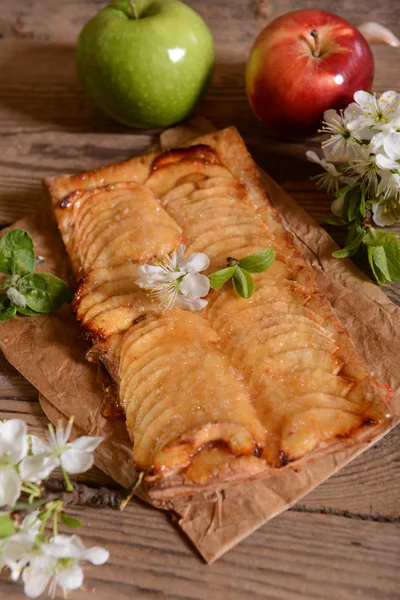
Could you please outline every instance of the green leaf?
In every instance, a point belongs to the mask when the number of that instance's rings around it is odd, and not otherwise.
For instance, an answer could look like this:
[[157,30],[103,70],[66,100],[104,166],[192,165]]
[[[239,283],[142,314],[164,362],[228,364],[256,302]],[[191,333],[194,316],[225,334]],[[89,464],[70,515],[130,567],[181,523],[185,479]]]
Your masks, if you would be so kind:
[[6,294],[1,294],[0,297],[0,322],[8,320],[16,316],[16,308],[15,306],[11,306],[10,301]]
[[61,513],[60,518],[61,522],[65,525],[71,528],[77,528],[81,526],[82,524],[80,520],[73,517],[72,516]]
[[248,256],[239,260],[238,264],[240,268],[244,269],[250,273],[260,273],[264,272],[271,267],[275,259],[275,251],[271,248],[266,248],[254,254]]
[[232,267],[229,267],[218,271],[208,276],[209,281],[212,288],[218,290],[234,275],[236,269],[236,265]]
[[7,514],[5,515],[0,516],[0,538],[6,538],[10,536],[14,533],[15,529],[15,525],[13,520],[10,515]]
[[71,302],[73,297],[73,293],[63,281],[57,277],[51,274],[39,273],[35,273],[27,275],[21,279],[19,288],[21,293],[25,296],[27,307],[39,313],[49,313],[57,310],[65,303]]
[[334,217],[328,217],[324,218],[321,218],[320,221],[321,224],[327,224],[337,226],[342,226],[346,224],[346,223],[347,222],[342,219]]
[[44,505],[45,503],[46,505],[48,501],[47,497],[39,500],[28,503],[22,502],[15,504],[12,508],[13,511],[24,511],[31,512],[37,508]]
[[354,187],[346,192],[343,209],[343,219],[347,222],[351,222],[357,217],[360,212],[360,208],[362,193],[360,187]]
[[35,255],[33,242],[29,234],[25,231],[19,229],[15,229],[4,235],[0,242],[0,272],[13,275],[16,274],[21,275],[25,275],[33,272],[35,264]]
[[15,306],[11,306],[9,307],[4,309],[0,309],[0,322],[6,321],[15,317],[16,315],[16,308]]
[[362,242],[365,235],[365,231],[363,229],[354,239],[353,241],[342,249],[332,253],[332,256],[336,258],[343,258],[351,256],[356,252]]
[[383,246],[368,246],[367,249],[369,263],[376,279],[379,284],[382,285],[391,280],[389,272],[387,263],[386,254]]
[[17,307],[17,313],[19,313],[28,316],[39,316],[40,313],[37,312],[27,307]]
[[366,215],[366,195],[364,187],[362,187],[361,190],[361,195],[360,199],[359,212],[361,213],[362,217],[365,217]]
[[400,280],[400,245],[396,236],[394,235],[387,238],[383,246],[385,251],[388,270],[392,281],[396,281]]
[[367,232],[363,242],[367,245],[369,261],[374,274],[377,279],[378,283],[383,284],[387,281],[396,281],[400,280],[400,244],[395,233],[386,232],[381,230],[377,230],[370,228]]
[[377,230],[373,228],[369,228],[366,233],[364,240],[364,243],[369,246],[379,246],[388,243],[393,240],[397,241],[397,237],[395,233],[386,232],[381,230]]
[[255,287],[253,279],[249,273],[241,267],[237,267],[235,272],[233,276],[233,286],[235,291],[237,295],[243,298],[247,299],[251,297],[254,291]]

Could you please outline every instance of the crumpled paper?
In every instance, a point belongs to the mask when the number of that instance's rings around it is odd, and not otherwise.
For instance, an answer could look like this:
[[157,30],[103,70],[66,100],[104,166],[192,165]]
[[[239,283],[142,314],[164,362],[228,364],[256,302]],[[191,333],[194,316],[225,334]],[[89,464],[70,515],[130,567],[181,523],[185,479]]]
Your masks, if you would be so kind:
[[[123,420],[110,420],[101,416],[108,403],[96,366],[85,361],[87,345],[79,336],[79,329],[68,306],[55,314],[20,318],[0,324],[0,346],[6,357],[39,391],[42,408],[53,423],[64,417],[75,415],[75,434],[101,435],[105,440],[95,452],[95,464],[122,486],[128,486],[137,478],[131,456],[131,445]],[[266,174],[262,173],[264,187],[283,217],[285,226],[292,232],[315,270],[319,284],[352,336],[359,353],[379,380],[390,385],[394,392],[394,413],[400,415],[400,373],[397,365],[400,352],[400,310],[348,260],[332,259],[331,254],[337,247],[328,234],[288,195]],[[328,478],[384,435],[380,434],[371,442],[320,459],[297,472],[289,471],[269,478],[210,494],[200,494],[196,497],[171,501],[167,508],[207,562],[211,563],[263,524],[295,503],[302,497]],[[28,230],[34,239],[36,252],[47,260],[37,268],[68,277],[66,253],[55,225],[46,214],[36,218],[22,219],[13,226]],[[214,129],[208,122],[198,119],[189,124],[166,131],[161,137],[161,147],[177,146],[198,135]]]

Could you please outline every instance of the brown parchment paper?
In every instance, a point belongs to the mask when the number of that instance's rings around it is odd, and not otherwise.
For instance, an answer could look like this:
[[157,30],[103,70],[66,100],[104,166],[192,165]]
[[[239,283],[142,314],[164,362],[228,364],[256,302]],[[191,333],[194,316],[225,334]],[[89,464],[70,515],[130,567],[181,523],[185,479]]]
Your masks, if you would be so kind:
[[[74,414],[76,434],[103,435],[104,441],[95,453],[95,464],[122,486],[129,486],[136,476],[131,457],[131,446],[123,420],[106,420],[101,414],[107,401],[95,366],[85,360],[87,345],[79,337],[79,329],[67,306],[56,314],[17,319],[0,324],[0,347],[9,361],[39,390],[41,404],[52,423]],[[348,260],[332,259],[331,254],[337,247],[328,234],[288,195],[266,174],[262,173],[263,185],[283,217],[285,225],[294,235],[316,272],[319,284],[352,336],[359,353],[379,380],[390,385],[394,391],[394,412],[400,415],[400,371],[397,364],[400,351],[400,310]],[[211,563],[264,523],[288,508],[379,439],[382,434],[367,445],[359,446],[321,459],[297,472],[286,472],[267,479],[214,493],[171,502],[168,507],[181,527],[207,562]],[[13,226],[28,230],[34,239],[36,252],[47,260],[37,269],[53,272],[63,277],[67,276],[67,262],[64,248],[55,225],[47,215],[20,220]],[[166,131],[161,137],[162,148],[179,145],[200,134],[212,130],[212,125],[200,118],[190,124]]]

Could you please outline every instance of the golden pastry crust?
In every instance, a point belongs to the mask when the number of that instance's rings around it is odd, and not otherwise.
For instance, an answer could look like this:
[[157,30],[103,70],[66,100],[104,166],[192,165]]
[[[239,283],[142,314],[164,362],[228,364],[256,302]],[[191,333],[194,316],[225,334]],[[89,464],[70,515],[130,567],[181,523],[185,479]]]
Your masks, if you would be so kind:
[[[145,472],[144,485],[149,497],[160,502],[179,496],[231,485],[299,466],[325,454],[366,442],[389,426],[390,416],[384,393],[360,360],[350,338],[317,285],[315,277],[263,189],[255,165],[237,131],[230,128],[195,139],[182,148],[153,153],[82,175],[58,177],[48,181],[54,212],[79,285],[73,306],[86,334],[119,387],[120,400],[126,414],[135,464]],[[210,271],[225,267],[227,256],[242,257],[267,247],[274,247],[277,258],[270,271],[256,276],[256,292],[249,301],[237,297],[229,286],[209,294],[207,308],[198,314],[175,309],[163,311],[136,284],[136,266],[173,250],[184,241],[188,252],[204,252],[210,257]]]

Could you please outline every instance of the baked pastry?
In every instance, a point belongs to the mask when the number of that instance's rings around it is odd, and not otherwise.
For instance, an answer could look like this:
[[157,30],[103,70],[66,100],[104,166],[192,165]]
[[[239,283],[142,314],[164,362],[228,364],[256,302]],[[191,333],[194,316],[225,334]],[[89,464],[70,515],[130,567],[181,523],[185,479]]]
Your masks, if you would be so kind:
[[[138,469],[145,472],[143,484],[150,498],[161,500],[238,483],[295,467],[324,454],[366,441],[385,429],[391,417],[387,399],[358,356],[350,338],[317,285],[313,270],[308,266],[262,188],[256,168],[237,131],[231,128],[202,137],[179,149],[157,152],[81,175],[55,177],[47,181],[56,218],[78,283],[73,307],[86,337],[117,385],[133,447],[133,459]],[[210,292],[206,308],[198,312],[163,308],[137,285],[137,267],[174,251],[182,243],[186,243],[186,253],[203,252],[210,258],[209,274],[226,266],[227,257],[241,258],[271,246],[276,250],[276,259],[269,271],[255,275],[256,291],[250,299],[238,298],[230,285]]]

